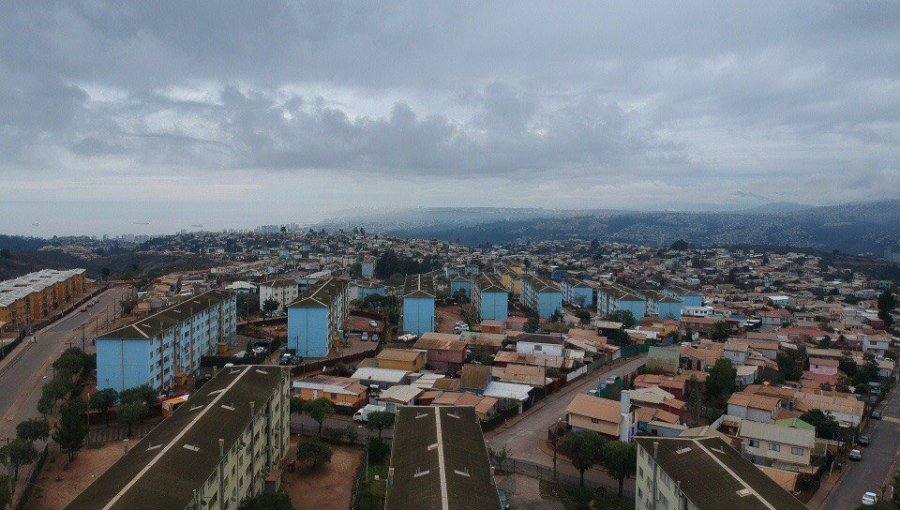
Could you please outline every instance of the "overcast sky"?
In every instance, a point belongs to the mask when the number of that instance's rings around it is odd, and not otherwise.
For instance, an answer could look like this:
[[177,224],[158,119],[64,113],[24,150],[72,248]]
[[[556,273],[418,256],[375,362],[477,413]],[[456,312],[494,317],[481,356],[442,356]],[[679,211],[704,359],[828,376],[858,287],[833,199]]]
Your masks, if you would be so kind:
[[484,206],[568,208],[699,209],[744,207],[772,201],[824,204],[900,197],[900,3],[893,1],[783,2],[447,2],[159,2],[46,2],[31,0],[0,5],[0,232],[41,235],[68,233],[169,232],[201,223],[211,228],[319,220],[351,207]]

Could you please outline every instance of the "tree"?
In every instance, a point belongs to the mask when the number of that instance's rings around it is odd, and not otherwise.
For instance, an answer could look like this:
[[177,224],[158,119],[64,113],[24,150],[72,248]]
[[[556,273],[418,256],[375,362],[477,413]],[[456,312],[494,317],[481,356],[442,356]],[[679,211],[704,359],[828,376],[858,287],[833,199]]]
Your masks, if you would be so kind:
[[64,451],[68,453],[69,463],[73,460],[75,455],[82,447],[88,432],[86,421],[84,405],[80,400],[72,400],[62,407],[60,421],[56,424],[53,435],[53,439],[60,447]]
[[108,388],[106,389],[100,390],[91,395],[89,402],[90,409],[98,410],[103,413],[107,428],[109,425],[109,411],[115,404],[118,399],[118,392],[114,389]]
[[844,437],[845,431],[840,426],[838,422],[831,416],[817,409],[815,409],[800,416],[801,420],[815,427],[816,436],[823,439],[840,440]]
[[893,324],[892,312],[897,305],[892,289],[885,289],[879,296],[877,303],[878,303],[878,316],[884,323],[886,328],[890,328]]
[[602,449],[602,454],[601,463],[606,469],[610,475],[618,481],[619,485],[619,497],[623,497],[623,488],[625,479],[633,474],[636,470],[637,452],[635,445],[617,441],[613,441],[605,444]]
[[785,349],[779,352],[776,359],[780,372],[786,380],[797,381],[801,379],[803,372],[806,368],[807,359],[805,346],[800,345],[795,349]]
[[262,493],[246,500],[243,500],[237,510],[292,510],[292,506],[290,498],[286,493]]
[[379,438],[382,438],[382,433],[383,429],[392,427],[395,421],[395,416],[393,413],[381,411],[377,411],[369,414],[368,419],[365,426],[371,430],[378,430]]
[[297,454],[298,460],[303,463],[310,463],[315,470],[320,464],[330,462],[332,455],[332,451],[330,447],[320,439],[314,437],[302,440],[298,445]]
[[498,470],[502,470],[505,463],[509,455],[509,449],[505,446],[498,449],[494,449],[490,448],[488,450],[489,456],[496,466]]
[[0,458],[6,466],[12,468],[13,472],[13,479],[17,482],[19,469],[22,466],[30,464],[37,457],[38,453],[34,446],[32,441],[20,438],[16,438],[6,445],[0,448]]
[[29,419],[19,423],[16,428],[16,434],[17,438],[30,441],[45,440],[50,436],[50,426],[47,420],[43,419]]
[[563,320],[563,316],[562,312],[558,309],[551,314],[550,318],[550,322],[555,323],[560,322]]
[[390,452],[390,447],[381,438],[371,438],[368,444],[368,453],[370,464],[379,464],[385,460]]
[[721,357],[710,371],[706,383],[706,399],[709,404],[719,408],[723,408],[735,387],[736,370],[729,359]]
[[137,401],[119,406],[118,414],[119,421],[126,424],[128,437],[131,437],[133,426],[141,422],[148,415],[148,409],[146,403],[142,401]]
[[12,484],[8,476],[0,476],[0,509],[5,509],[12,501],[12,495],[10,491],[10,488]]
[[585,309],[580,309],[575,312],[575,316],[580,320],[581,324],[586,325],[590,323],[591,316],[589,311]]
[[262,310],[266,315],[270,315],[277,311],[281,306],[278,301],[271,297],[263,302]]
[[608,315],[608,320],[622,323],[625,329],[631,329],[636,325],[636,321],[634,316],[632,312],[628,310],[616,310]]
[[111,270],[107,267],[103,267],[101,270],[101,273],[103,280],[107,280],[111,274]]
[[730,334],[730,329],[727,322],[723,321],[716,322],[712,331],[709,336],[711,340],[718,342],[725,342],[729,338]]
[[321,434],[324,422],[327,418],[335,413],[332,403],[327,398],[318,398],[304,403],[304,413],[308,415],[318,423],[319,425],[318,433]]
[[604,441],[600,436],[592,432],[584,431],[572,432],[565,436],[561,445],[561,451],[569,457],[573,465],[580,472],[580,486],[584,487],[584,475],[585,471],[595,465],[600,459]]
[[692,425],[698,424],[703,412],[703,396],[702,383],[699,382],[696,377],[692,375],[686,385],[687,389],[686,404],[688,416]]
[[688,242],[682,239],[679,239],[670,245],[669,249],[675,251],[683,251],[688,250],[690,246]]
[[532,333],[537,333],[540,329],[540,321],[539,317],[535,316],[529,316],[526,323],[523,328],[525,332]]
[[158,395],[157,391],[148,385],[143,385],[123,390],[120,395],[120,401],[123,405],[140,402],[144,402],[148,407],[156,402]]

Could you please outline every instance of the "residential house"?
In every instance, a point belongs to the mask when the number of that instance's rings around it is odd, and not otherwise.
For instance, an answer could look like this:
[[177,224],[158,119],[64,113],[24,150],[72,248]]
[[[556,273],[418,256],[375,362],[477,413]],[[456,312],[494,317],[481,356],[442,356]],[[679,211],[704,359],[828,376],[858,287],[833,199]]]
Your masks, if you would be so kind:
[[516,344],[516,352],[522,354],[527,354],[541,356],[546,356],[563,357],[565,350],[565,336],[558,334],[543,334],[527,333],[518,337]]
[[758,394],[743,392],[736,392],[731,395],[727,403],[728,409],[727,415],[734,416],[746,420],[764,423],[775,423],[783,406],[782,400],[778,398]]
[[386,348],[381,350],[376,357],[378,363],[378,367],[383,368],[399,370],[404,370],[408,372],[415,373],[422,371],[426,365],[426,351],[414,349],[406,349]]
[[742,451],[755,463],[785,469],[798,469],[803,466],[810,467],[812,452],[815,445],[815,430],[804,428],[788,427],[775,424],[757,422],[745,420],[741,423],[738,435],[742,442]]
[[328,400],[337,408],[357,409],[366,405],[368,401],[368,388],[352,378],[332,376],[322,374],[318,374],[313,376],[297,380],[292,383],[293,394],[303,400],[314,400],[320,398],[324,398]]
[[567,407],[566,412],[567,424],[575,431],[590,431],[595,432],[607,438],[629,442],[636,432],[637,424],[628,397],[623,394],[622,400],[618,401],[582,394],[577,394]]
[[430,369],[450,374],[456,374],[465,362],[467,345],[460,335],[428,332],[421,336],[414,345],[414,349],[427,351],[426,360],[426,366]]

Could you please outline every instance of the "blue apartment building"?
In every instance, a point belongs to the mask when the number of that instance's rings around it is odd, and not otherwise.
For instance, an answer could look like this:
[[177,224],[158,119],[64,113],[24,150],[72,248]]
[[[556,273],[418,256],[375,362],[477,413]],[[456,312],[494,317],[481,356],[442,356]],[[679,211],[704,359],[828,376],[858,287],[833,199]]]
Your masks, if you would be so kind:
[[288,346],[303,358],[327,358],[335,342],[340,342],[348,314],[348,286],[346,281],[330,276],[311,287],[288,307]]
[[429,275],[409,275],[405,281],[403,297],[403,331],[419,336],[425,333],[435,331],[436,321],[435,294],[433,277]]
[[644,297],[634,290],[619,284],[611,282],[607,282],[597,290],[597,312],[601,317],[605,317],[616,311],[622,310],[631,312],[635,320],[641,320],[647,315],[646,302]]
[[653,315],[663,319],[668,319],[679,320],[681,316],[681,311],[684,305],[680,299],[667,295],[666,293],[653,290],[643,292],[646,299],[646,311],[648,315]]
[[594,304],[594,292],[593,288],[589,282],[575,278],[570,277],[564,279],[560,284],[563,300],[565,304],[582,308],[593,308]]
[[677,286],[669,286],[663,292],[668,296],[679,300],[684,304],[681,306],[692,307],[700,307],[704,306],[704,298],[701,292]]
[[210,291],[187,299],[167,308],[96,338],[97,362],[97,389],[113,389],[119,392],[146,384],[160,392],[174,386],[177,377],[195,375],[200,365],[200,358],[228,345],[233,345],[236,338],[236,299],[234,293],[219,291]]
[[459,277],[455,277],[450,280],[450,296],[455,297],[460,289],[464,292],[467,299],[472,299],[472,291],[473,283],[471,279]]
[[487,320],[506,321],[508,317],[509,293],[502,283],[498,276],[486,273],[481,273],[475,278],[472,295],[472,303],[479,312],[481,321]]
[[520,299],[523,304],[537,311],[541,318],[548,319],[557,311],[562,312],[562,293],[559,287],[556,283],[529,274],[522,277],[522,295]]

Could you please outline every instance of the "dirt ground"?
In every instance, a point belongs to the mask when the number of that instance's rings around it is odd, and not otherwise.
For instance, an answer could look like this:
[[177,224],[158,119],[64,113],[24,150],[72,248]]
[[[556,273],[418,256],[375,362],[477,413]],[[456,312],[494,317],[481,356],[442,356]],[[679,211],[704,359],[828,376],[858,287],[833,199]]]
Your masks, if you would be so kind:
[[83,449],[76,456],[72,463],[67,465],[67,454],[51,449],[50,455],[37,481],[37,489],[26,508],[33,510],[62,510],[95,479],[103,473],[116,461],[124,455],[123,443],[118,442],[112,442],[101,448],[95,449]]
[[442,333],[452,333],[456,323],[457,322],[462,320],[459,307],[455,305],[451,306],[443,306],[437,308],[437,315],[439,319],[437,332]]
[[519,474],[508,474],[504,475],[497,475],[495,478],[498,487],[506,492],[509,499],[511,508],[526,510],[562,510],[566,507],[558,500],[541,496],[540,491],[540,484],[539,480]]
[[[316,471],[309,471],[302,468],[292,474],[285,468],[282,478],[282,490],[290,496],[293,507],[301,509],[334,510],[345,510],[350,507],[353,485],[358,466],[364,461],[364,451],[360,448],[354,448],[347,446],[336,446],[332,445],[333,455],[330,463],[319,467]],[[297,438],[291,438],[291,453],[296,451]]]

